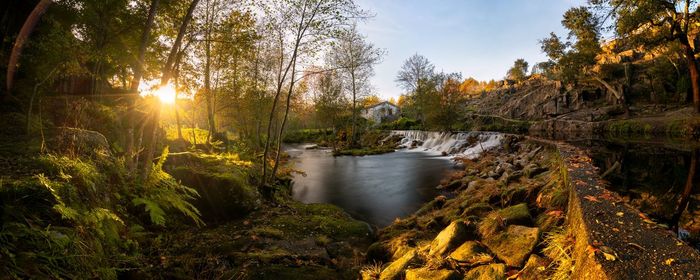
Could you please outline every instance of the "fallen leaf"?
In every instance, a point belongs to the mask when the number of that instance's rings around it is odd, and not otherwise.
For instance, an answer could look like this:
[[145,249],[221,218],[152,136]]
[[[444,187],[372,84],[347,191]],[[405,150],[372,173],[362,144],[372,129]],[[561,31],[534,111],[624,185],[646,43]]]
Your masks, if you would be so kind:
[[670,259],[667,259],[664,263],[669,266],[673,265],[675,261],[676,260],[672,258],[668,258]]
[[588,195],[583,198],[592,202],[599,202],[599,201],[596,197],[589,195]]
[[616,216],[621,217],[625,216],[624,215],[624,213],[622,212],[618,212],[617,211]]
[[615,261],[617,259],[615,255],[603,252],[602,252],[606,260],[611,261]]
[[560,217],[562,216],[564,212],[561,210],[550,210],[552,211],[548,211],[546,214],[550,216],[556,217]]

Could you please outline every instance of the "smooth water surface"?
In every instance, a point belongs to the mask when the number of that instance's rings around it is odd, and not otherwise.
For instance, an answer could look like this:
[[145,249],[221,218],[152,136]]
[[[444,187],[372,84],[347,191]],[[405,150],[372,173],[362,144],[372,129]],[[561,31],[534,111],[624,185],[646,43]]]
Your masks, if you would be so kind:
[[293,197],[299,201],[306,203],[329,203],[339,206],[356,218],[378,226],[385,226],[391,223],[395,218],[407,216],[419,209],[422,204],[433,199],[438,193],[436,186],[453,168],[453,164],[448,158],[422,152],[410,151],[398,151],[393,153],[360,157],[345,156],[333,157],[330,150],[305,150],[302,145],[287,148],[295,169],[305,172],[306,176],[298,175],[294,176]]

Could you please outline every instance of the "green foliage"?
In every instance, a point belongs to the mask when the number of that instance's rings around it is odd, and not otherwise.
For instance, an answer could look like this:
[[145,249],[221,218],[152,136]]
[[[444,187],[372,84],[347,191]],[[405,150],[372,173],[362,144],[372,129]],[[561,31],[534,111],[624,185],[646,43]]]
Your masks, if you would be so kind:
[[[209,134],[208,130],[198,128],[182,127],[181,129],[182,135],[184,140],[193,145],[196,143],[199,144],[203,144],[207,143]],[[174,141],[178,139],[177,127],[173,126],[169,126],[165,128],[165,136],[168,141]]]
[[595,58],[601,51],[600,42],[600,23],[598,18],[590,12],[589,8],[583,7],[576,7],[568,10],[563,16],[562,25],[569,30],[568,39],[570,41],[564,42],[554,33],[550,33],[550,37],[540,40],[541,47],[542,51],[546,53],[549,58],[548,63],[542,65],[546,70],[544,74],[551,77],[554,77],[568,83],[574,83],[586,74],[590,67],[596,64]]
[[521,58],[522,59],[517,59],[514,63],[514,65],[508,70],[507,75],[508,78],[519,82],[523,81],[527,77],[528,67],[528,62]]
[[379,128],[385,130],[417,130],[421,129],[421,123],[417,120],[405,117],[400,117],[400,118],[392,122],[380,124]]
[[199,226],[204,224],[200,217],[200,211],[188,201],[200,196],[195,189],[182,185],[178,182],[169,174],[165,172],[162,168],[168,154],[168,148],[166,147],[157,163],[153,165],[148,177],[141,187],[137,189],[132,201],[135,206],[139,206],[143,205],[146,212],[148,213],[152,223],[158,225],[165,225],[166,220],[165,218],[166,210],[176,210],[182,214],[189,218]]
[[0,190],[0,197],[3,207],[3,224],[0,233],[1,257],[10,261],[11,265],[4,267],[3,274],[18,278],[34,277],[59,278],[91,278],[116,279],[116,271],[135,262],[134,252],[138,244],[122,233],[127,229],[124,210],[119,205],[121,196],[111,183],[111,179],[119,182],[119,177],[100,169],[119,166],[99,157],[93,161],[81,160],[55,155],[40,156],[38,165],[47,173],[3,184]]

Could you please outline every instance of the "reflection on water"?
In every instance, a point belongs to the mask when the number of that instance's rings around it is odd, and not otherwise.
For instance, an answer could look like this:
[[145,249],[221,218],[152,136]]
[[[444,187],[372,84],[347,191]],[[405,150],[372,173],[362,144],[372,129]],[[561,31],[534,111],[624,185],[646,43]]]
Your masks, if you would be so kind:
[[691,239],[696,239],[700,233],[700,190],[697,186],[700,179],[695,171],[697,159],[696,147],[689,146],[676,142],[643,142],[639,141],[617,142],[587,140],[585,141],[568,141],[573,144],[587,150],[606,180],[610,182],[609,188],[621,194],[627,202],[661,222],[673,228],[681,227],[681,235],[692,234]]
[[355,217],[378,226],[386,226],[396,218],[406,216],[420,208],[421,204],[432,199],[438,194],[435,188],[453,167],[453,163],[446,158],[419,152],[409,152],[401,151],[389,154],[360,157],[345,156],[341,157],[333,157],[329,150],[305,150],[300,145],[286,149],[293,159],[294,168],[305,172],[306,176],[296,175],[294,179],[293,194],[294,198],[305,203],[329,203],[339,206]]

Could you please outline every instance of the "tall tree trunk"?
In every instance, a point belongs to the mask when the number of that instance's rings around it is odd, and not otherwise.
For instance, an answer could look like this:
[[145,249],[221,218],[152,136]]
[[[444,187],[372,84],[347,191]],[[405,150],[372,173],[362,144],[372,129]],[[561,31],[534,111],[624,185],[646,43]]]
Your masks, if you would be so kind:
[[173,106],[174,106],[176,121],[176,126],[179,140],[183,140],[184,139],[182,133],[181,127],[181,123],[179,111],[177,100],[178,100],[178,95],[179,91],[176,89],[178,89],[179,81],[179,62],[177,68],[176,66],[174,83],[175,93],[175,98]]
[[[275,114],[281,93],[284,80],[286,78],[287,72],[291,65],[291,63],[287,65],[287,69],[283,73],[284,63],[284,54],[282,40],[280,37],[280,60],[279,62],[277,86],[270,113],[268,121],[267,132],[265,142],[264,150],[262,160],[262,177],[260,183],[261,188],[267,184],[267,158],[269,154],[270,143],[272,136],[272,130]],[[294,54],[296,56],[296,48]]]
[[191,20],[193,16],[193,13],[199,1],[200,0],[193,0],[189,7],[186,15],[182,22],[175,41],[173,46],[171,49],[164,67],[161,79],[161,85],[166,85],[169,81],[178,50],[180,49],[184,36]]
[[350,144],[353,148],[356,144],[356,129],[357,111],[356,107],[357,101],[356,96],[357,98],[356,91],[356,82],[354,70],[351,70],[352,96],[352,123],[351,130],[352,128],[351,137],[351,142]]
[[688,67],[690,76],[693,95],[693,103],[696,113],[700,113],[700,73],[698,69],[698,62],[695,56],[695,53],[688,40],[688,37],[683,35],[684,36],[680,36],[680,41],[683,46]]
[[[214,117],[213,99],[211,89],[211,26],[209,22],[206,30],[205,51],[205,74],[204,80],[205,88],[205,98],[207,114],[208,125],[209,131],[208,138],[208,142],[211,143],[213,136],[216,132]],[[211,17],[210,13],[207,17]]]
[[281,145],[283,141],[283,135],[286,124],[288,118],[293,90],[295,83],[295,81],[296,57],[293,60],[291,71],[290,83],[287,95],[286,105],[285,112],[282,123],[280,127],[277,139],[277,151],[273,168],[271,176],[274,180],[279,165],[281,150]]
[[[193,12],[199,0],[193,0],[183,21],[181,24],[176,40],[170,51],[166,64],[163,70],[161,81],[161,87],[168,83],[171,76],[172,68],[177,52],[180,48],[182,40],[193,15]],[[152,119],[153,124],[151,133],[149,133],[149,137],[145,151],[145,156],[141,179],[145,179],[150,175],[155,149],[157,137],[158,126],[160,119],[160,111],[161,107],[157,104],[154,108],[152,113],[154,117]]]
[[138,168],[137,163],[134,159],[135,150],[139,148],[134,146],[135,140],[135,123],[136,113],[135,108],[138,97],[138,90],[142,76],[146,50],[150,39],[150,34],[159,3],[159,0],[153,0],[150,7],[147,21],[142,34],[137,61],[134,70],[134,75],[132,79],[130,90],[131,96],[128,97],[127,114],[126,118],[127,118],[126,161],[127,168],[132,171]]
[[14,76],[24,45],[42,16],[48,9],[52,2],[51,0],[41,0],[35,7],[25,21],[15,41],[8,63],[6,80],[7,92],[9,93],[13,86]]
[[[260,183],[263,187],[267,182],[267,157],[269,152],[272,130],[276,107],[282,90],[283,83],[292,65],[295,65],[298,54],[299,47],[306,31],[309,25],[305,26],[307,6],[307,1],[304,1],[304,5],[302,9],[301,16],[296,32],[294,50],[283,74],[282,71],[284,60],[284,44],[282,35],[280,33],[280,62],[278,72],[278,84],[269,119],[264,151],[262,160],[263,162],[263,170],[262,179]],[[316,8],[317,9],[323,1],[318,1]],[[311,15],[311,20],[315,16],[316,10]]]

